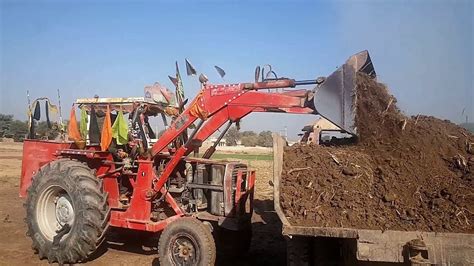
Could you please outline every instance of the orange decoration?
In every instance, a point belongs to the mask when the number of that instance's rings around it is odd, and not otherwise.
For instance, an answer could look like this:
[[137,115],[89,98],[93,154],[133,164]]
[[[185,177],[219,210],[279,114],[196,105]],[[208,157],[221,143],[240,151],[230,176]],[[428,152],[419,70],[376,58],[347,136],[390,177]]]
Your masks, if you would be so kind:
[[190,114],[201,119],[202,120],[206,120],[208,116],[208,112],[203,108],[202,96],[202,92],[201,91],[194,102],[193,102],[191,107],[190,108]]
[[112,140],[113,135],[111,121],[110,113],[110,109],[109,105],[107,105],[107,109],[103,125],[101,135],[101,149],[102,151],[106,151],[108,148]]
[[68,127],[68,136],[69,140],[78,141],[82,140],[82,139],[78,126],[75,113],[75,106],[73,106],[70,113],[70,117]]

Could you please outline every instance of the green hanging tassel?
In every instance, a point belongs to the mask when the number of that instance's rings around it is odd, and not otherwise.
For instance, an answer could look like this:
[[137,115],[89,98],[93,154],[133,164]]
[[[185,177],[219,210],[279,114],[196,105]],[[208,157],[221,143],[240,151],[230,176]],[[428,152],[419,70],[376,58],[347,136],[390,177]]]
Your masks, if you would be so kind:
[[112,127],[112,134],[113,138],[115,138],[118,145],[124,145],[128,143],[128,124],[123,115],[123,111],[119,111],[114,123]]
[[88,116],[86,111],[84,107],[82,107],[81,110],[80,130],[81,135],[84,140],[86,140],[88,135],[88,130],[87,126],[88,122]]

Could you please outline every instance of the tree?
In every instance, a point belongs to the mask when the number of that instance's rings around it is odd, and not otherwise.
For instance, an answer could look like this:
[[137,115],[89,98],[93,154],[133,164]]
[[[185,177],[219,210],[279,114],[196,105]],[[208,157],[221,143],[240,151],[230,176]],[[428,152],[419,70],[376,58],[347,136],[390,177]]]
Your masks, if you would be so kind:
[[242,146],[243,145],[247,147],[253,147],[257,146],[258,142],[258,136],[255,134],[253,137],[252,135],[244,136],[241,139]]
[[259,146],[266,147],[271,147],[273,146],[273,142],[272,133],[271,131],[263,131],[259,133],[257,145]]
[[25,122],[13,119],[13,115],[10,115],[0,114],[0,137],[7,137],[12,138],[16,141],[22,141],[25,137],[28,131],[28,124]]
[[[18,120],[14,120],[12,115],[0,114],[0,137],[7,137],[12,138],[16,141],[23,141],[28,133],[28,122]],[[53,128],[49,128],[46,121],[42,121],[40,122],[34,121],[34,130],[36,138],[45,139],[55,139],[60,133],[61,129],[59,125],[55,122],[51,122]]]
[[250,137],[248,136],[254,137],[258,135],[253,131],[244,131],[241,133],[241,137]]
[[10,115],[0,114],[0,137],[4,137],[8,133],[10,125],[13,120],[13,115]]
[[240,135],[238,129],[234,126],[230,128],[229,129],[225,135],[226,141],[226,145],[229,146],[233,146],[237,145],[238,140],[240,139]]
[[22,141],[25,137],[28,132],[28,123],[17,120],[14,120],[9,123],[8,129],[4,134],[4,136],[11,137],[16,141]]

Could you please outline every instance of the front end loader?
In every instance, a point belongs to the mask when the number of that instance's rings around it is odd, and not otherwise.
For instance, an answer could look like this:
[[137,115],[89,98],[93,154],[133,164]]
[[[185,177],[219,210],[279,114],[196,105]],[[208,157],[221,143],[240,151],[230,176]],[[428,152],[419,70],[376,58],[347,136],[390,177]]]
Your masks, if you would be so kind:
[[[108,227],[116,227],[142,231],[161,233],[158,248],[160,265],[211,265],[215,262],[216,250],[223,246],[239,254],[246,251],[250,245],[255,172],[240,162],[211,160],[215,147],[210,147],[201,158],[188,156],[199,149],[203,141],[223,127],[218,139],[222,138],[231,125],[238,122],[251,112],[268,112],[321,115],[348,133],[357,135],[353,112],[356,74],[360,71],[375,78],[375,72],[368,53],[364,51],[355,55],[328,77],[301,81],[285,78],[261,78],[256,74],[255,82],[218,85],[209,84],[203,77],[200,93],[180,113],[146,99],[130,98],[98,98],[77,100],[75,105],[89,115],[93,112],[104,114],[122,112],[129,114],[131,123],[137,126],[124,149],[130,151],[123,153],[117,159],[117,153],[103,147],[89,137],[84,141],[27,139],[24,143],[20,196],[26,197],[26,221],[33,248],[40,258],[59,263],[75,263],[89,260],[104,240]],[[151,140],[152,130],[147,126],[148,116],[167,115],[172,117],[172,122],[154,144]],[[126,187],[125,199],[120,191]],[[294,89],[306,85],[312,88]],[[192,132],[183,139],[185,132]],[[236,234],[241,237],[225,237]]]

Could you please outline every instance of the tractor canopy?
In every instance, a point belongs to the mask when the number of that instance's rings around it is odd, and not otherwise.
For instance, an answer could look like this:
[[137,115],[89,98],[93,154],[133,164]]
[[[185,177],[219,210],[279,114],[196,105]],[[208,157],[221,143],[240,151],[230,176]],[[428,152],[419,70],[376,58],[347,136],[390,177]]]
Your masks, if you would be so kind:
[[85,108],[85,110],[89,112],[92,106],[99,115],[106,112],[108,106],[111,111],[122,111],[125,113],[130,113],[134,111],[137,107],[142,107],[145,115],[152,116],[156,116],[162,114],[170,116],[177,115],[178,113],[178,108],[172,105],[168,105],[160,102],[160,104],[151,98],[141,97],[108,98],[94,98],[81,98],[76,100],[75,104],[80,108]]

